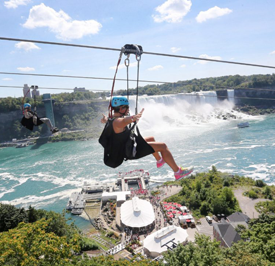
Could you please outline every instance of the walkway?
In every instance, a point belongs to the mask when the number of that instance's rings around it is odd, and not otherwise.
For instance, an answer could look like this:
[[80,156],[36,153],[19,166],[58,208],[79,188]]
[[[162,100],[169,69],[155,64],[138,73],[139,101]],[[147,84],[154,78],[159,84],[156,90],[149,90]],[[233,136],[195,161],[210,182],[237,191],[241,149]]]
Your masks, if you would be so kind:
[[243,187],[242,188],[238,188],[234,190],[234,194],[237,199],[239,203],[239,205],[243,213],[247,215],[248,217],[253,218],[257,218],[259,217],[259,213],[257,212],[255,208],[255,204],[259,202],[268,201],[268,199],[252,199],[243,195],[244,192],[248,190]]

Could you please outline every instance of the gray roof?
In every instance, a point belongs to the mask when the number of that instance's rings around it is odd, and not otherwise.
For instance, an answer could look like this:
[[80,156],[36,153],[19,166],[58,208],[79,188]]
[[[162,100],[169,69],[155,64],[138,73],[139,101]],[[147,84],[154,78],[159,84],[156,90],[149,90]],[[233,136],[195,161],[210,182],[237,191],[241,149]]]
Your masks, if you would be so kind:
[[232,244],[240,240],[241,238],[239,234],[237,233],[232,225],[228,223],[218,224],[220,223],[216,223],[212,225],[214,226],[214,227],[224,241],[228,247],[231,247]]
[[237,213],[234,213],[227,217],[227,218],[229,221],[230,222],[245,222],[247,223],[250,219],[247,215],[240,212],[235,212]]

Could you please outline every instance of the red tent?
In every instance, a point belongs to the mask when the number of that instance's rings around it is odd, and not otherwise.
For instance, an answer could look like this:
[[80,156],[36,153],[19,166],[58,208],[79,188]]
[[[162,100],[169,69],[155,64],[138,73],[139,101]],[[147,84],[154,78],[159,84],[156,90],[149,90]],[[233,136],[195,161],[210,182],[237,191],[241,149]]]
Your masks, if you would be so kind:
[[174,214],[176,214],[178,212],[174,210],[174,211],[171,212]]

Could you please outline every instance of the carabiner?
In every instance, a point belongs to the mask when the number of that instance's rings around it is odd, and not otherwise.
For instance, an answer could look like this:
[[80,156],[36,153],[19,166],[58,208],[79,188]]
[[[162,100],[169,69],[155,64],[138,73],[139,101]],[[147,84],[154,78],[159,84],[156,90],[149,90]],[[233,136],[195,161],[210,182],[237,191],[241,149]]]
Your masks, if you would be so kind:
[[136,60],[139,61],[141,60],[141,55],[136,54]]
[[127,57],[124,62],[126,67],[129,67],[130,61],[129,59],[130,55],[129,53],[127,56]]

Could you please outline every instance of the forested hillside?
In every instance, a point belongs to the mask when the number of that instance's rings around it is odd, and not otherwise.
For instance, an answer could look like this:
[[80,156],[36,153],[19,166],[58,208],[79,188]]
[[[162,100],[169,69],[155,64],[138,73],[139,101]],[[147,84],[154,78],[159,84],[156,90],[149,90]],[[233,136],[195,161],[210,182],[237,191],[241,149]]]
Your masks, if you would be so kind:
[[[139,95],[157,95],[181,93],[185,93],[197,91],[215,91],[231,89],[235,89],[235,97],[238,98],[237,104],[241,109],[244,105],[247,111],[247,105],[263,109],[269,108],[269,112],[273,112],[275,104],[275,74],[270,75],[262,75],[242,76],[238,75],[232,76],[226,76],[213,78],[195,79],[187,81],[180,81],[173,83],[169,83],[158,85],[147,85],[143,87],[139,87]],[[102,93],[96,93],[90,91],[84,92],[52,94],[52,99],[54,99],[54,109],[56,126],[59,128],[66,128],[70,130],[83,129],[87,132],[84,138],[96,136],[101,132],[100,118],[102,113],[106,113],[108,106],[108,101],[105,100],[110,92]],[[28,102],[37,106],[37,112],[40,117],[45,117],[45,113],[44,104],[41,96],[36,98],[36,102],[29,98],[23,99],[23,97],[15,98],[10,97],[6,98],[0,98],[0,127],[1,133],[0,142],[9,141],[13,138],[21,139],[30,136],[40,136],[47,132],[46,126],[37,127],[32,133],[21,126],[20,121],[22,117],[22,102]],[[126,90],[120,90],[116,88],[114,95],[127,95]],[[136,89],[130,89],[128,94],[132,95],[136,94]],[[263,99],[268,97],[269,101]]]

